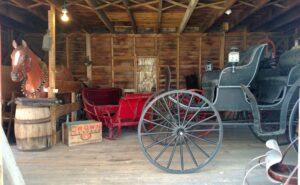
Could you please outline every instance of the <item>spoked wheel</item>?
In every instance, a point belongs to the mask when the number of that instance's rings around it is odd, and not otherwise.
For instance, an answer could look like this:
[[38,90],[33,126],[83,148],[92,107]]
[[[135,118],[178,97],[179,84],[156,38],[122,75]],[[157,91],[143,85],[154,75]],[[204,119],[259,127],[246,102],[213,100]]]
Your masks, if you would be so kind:
[[[299,119],[299,99],[298,99],[292,110],[291,115],[290,113],[289,126],[289,136],[290,142],[292,142],[297,138],[298,138]],[[297,152],[298,150],[298,142],[295,142],[294,145],[293,145]]]
[[[173,90],[175,91],[166,92],[153,99],[144,109],[139,123],[138,134],[140,145],[144,154],[151,163],[157,167],[169,173],[191,173],[201,169],[205,166],[215,157],[221,146],[223,135],[223,128],[219,114],[210,102],[204,97],[194,92],[182,90]],[[200,116],[204,113],[211,116],[206,117]],[[199,98],[201,103],[194,103],[199,101]],[[200,133],[210,133],[206,135]]]

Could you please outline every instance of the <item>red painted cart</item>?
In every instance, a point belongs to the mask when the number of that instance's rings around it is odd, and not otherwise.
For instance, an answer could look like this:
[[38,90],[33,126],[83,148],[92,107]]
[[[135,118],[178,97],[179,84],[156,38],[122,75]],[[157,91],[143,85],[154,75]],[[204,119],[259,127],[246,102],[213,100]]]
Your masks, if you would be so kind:
[[[119,100],[118,105],[97,105],[90,102],[90,97],[92,100],[92,97],[87,96],[86,97],[87,93],[83,91],[83,95],[84,109],[89,119],[92,119],[100,121],[109,129],[108,139],[112,139],[115,138],[114,129],[117,129],[117,136],[121,136],[121,128],[124,126],[137,126],[140,118],[143,107],[147,100],[151,94],[145,94],[141,93],[137,94],[127,94]],[[94,94],[94,96],[99,96],[98,94]]]

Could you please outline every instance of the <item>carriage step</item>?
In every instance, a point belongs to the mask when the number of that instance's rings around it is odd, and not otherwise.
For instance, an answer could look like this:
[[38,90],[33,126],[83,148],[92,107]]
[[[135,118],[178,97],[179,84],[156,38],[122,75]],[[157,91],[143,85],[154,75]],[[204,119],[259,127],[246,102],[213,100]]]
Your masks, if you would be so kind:
[[277,131],[265,132],[259,131],[255,129],[254,130],[257,134],[259,136],[277,136],[285,134],[285,130],[283,129],[281,129]]

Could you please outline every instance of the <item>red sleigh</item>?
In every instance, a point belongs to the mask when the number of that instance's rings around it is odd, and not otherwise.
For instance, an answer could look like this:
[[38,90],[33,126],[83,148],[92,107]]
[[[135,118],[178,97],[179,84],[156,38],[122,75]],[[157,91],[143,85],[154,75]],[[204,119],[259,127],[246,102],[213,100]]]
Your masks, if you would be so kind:
[[[117,136],[121,136],[121,128],[125,126],[137,126],[142,112],[143,107],[147,100],[150,96],[150,94],[145,94],[141,93],[137,94],[127,94],[121,98],[118,90],[114,88],[108,89],[90,89],[88,88],[83,90],[82,94],[83,98],[84,108],[88,118],[100,121],[109,129],[108,139],[112,139],[115,138],[114,129],[118,130],[117,131]],[[95,101],[95,95],[100,99],[104,96],[106,97],[104,103]],[[116,104],[116,100],[118,100],[118,104]],[[106,105],[102,104],[106,103]]]

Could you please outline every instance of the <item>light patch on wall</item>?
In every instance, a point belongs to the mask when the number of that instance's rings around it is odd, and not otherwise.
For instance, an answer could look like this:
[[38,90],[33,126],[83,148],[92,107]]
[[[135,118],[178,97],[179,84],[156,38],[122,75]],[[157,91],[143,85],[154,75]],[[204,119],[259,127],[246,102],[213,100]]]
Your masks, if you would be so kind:
[[139,57],[138,60],[138,92],[150,92],[156,89],[156,58],[154,57]]

